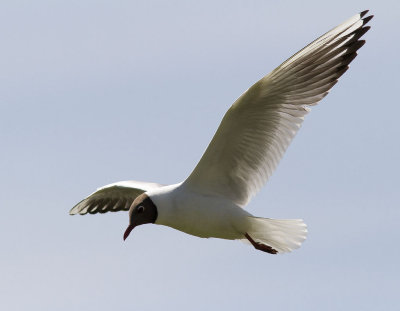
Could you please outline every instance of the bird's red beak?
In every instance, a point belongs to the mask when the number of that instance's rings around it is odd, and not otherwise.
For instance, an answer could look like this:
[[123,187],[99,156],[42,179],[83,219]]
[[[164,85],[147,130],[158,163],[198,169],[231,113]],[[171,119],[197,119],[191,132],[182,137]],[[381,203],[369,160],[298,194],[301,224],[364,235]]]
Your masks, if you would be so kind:
[[125,242],[126,239],[134,228],[135,226],[130,224],[127,228],[125,232],[123,237]]

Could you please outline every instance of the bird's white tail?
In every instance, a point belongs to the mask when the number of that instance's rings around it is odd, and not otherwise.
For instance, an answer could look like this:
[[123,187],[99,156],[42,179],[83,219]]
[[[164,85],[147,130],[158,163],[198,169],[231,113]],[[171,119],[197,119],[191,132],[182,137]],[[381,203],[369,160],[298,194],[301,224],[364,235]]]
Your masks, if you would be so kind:
[[250,227],[247,233],[250,235],[253,240],[269,246],[276,250],[279,253],[289,252],[300,247],[302,243],[306,238],[307,234],[307,225],[300,219],[274,219],[254,217],[250,217]]

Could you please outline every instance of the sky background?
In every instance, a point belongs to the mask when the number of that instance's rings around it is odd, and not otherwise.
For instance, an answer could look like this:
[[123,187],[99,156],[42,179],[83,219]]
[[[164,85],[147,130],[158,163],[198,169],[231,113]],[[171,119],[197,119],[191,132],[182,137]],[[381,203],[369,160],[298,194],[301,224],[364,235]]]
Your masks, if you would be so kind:
[[[2,310],[323,310],[399,310],[400,267],[400,215],[399,182],[400,169],[399,90],[400,48],[399,31],[400,1],[98,1],[34,1],[2,0],[0,4],[0,209],[0,305]],[[167,227],[150,225],[138,227],[124,243],[122,237],[129,220],[126,212],[98,215],[68,216],[71,207],[98,187],[116,181],[133,179],[167,184],[180,182],[186,178],[202,155],[226,110],[243,91],[315,38],[363,9],[370,9],[375,16],[365,37],[367,41],[348,71],[319,106],[313,108],[271,179],[247,207],[252,214],[273,218],[303,218],[308,225],[310,235],[302,247],[290,254],[273,256],[256,250],[241,242],[193,237]]]

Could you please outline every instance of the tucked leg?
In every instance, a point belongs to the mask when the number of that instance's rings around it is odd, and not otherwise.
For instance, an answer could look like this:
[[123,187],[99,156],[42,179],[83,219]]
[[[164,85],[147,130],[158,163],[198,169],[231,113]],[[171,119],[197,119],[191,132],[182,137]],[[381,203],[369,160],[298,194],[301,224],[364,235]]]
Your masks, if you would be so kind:
[[259,242],[254,241],[249,235],[250,234],[246,233],[245,236],[256,249],[272,254],[276,254],[278,253],[277,250],[273,249],[272,247],[265,244],[263,244]]

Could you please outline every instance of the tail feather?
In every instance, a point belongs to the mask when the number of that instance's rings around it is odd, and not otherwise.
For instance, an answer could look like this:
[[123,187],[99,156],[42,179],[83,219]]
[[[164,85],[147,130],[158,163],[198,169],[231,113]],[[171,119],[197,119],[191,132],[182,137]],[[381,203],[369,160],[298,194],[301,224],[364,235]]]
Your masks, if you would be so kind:
[[307,225],[300,219],[274,219],[254,217],[250,217],[250,227],[248,234],[256,241],[272,247],[280,253],[290,252],[295,249],[299,248],[304,240],[306,239],[307,233]]

